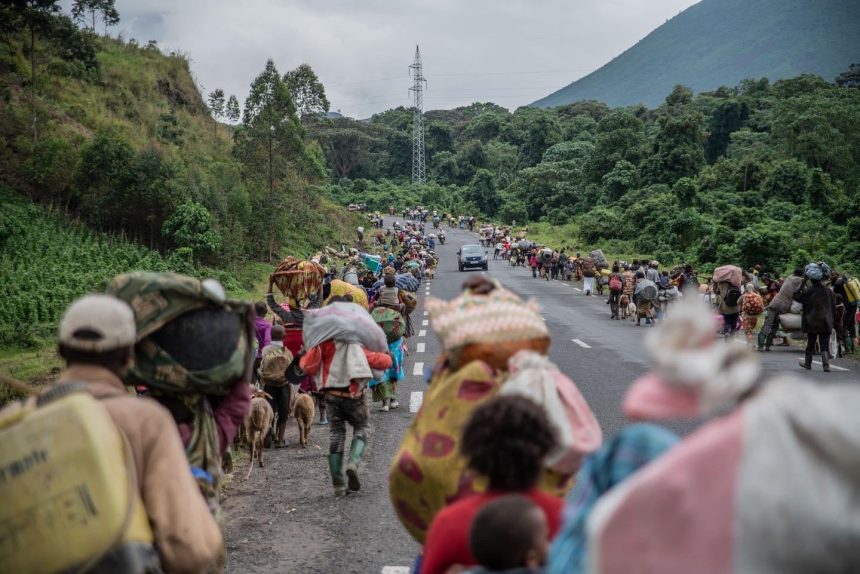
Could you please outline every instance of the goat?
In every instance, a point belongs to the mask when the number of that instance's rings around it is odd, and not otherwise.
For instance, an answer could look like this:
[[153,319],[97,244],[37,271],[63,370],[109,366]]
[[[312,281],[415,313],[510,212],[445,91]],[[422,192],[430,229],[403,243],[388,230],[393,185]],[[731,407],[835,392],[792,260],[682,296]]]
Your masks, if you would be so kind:
[[309,394],[303,393],[297,396],[293,410],[293,415],[297,423],[299,434],[299,442],[303,449],[307,447],[309,436],[314,418],[315,414],[314,406],[314,402],[312,398]]
[[264,442],[266,434],[271,429],[274,418],[274,412],[269,402],[272,398],[269,394],[261,390],[257,390],[252,393],[251,397],[250,412],[245,421],[245,433],[251,444],[251,464],[248,474],[249,477],[253,466],[254,460],[256,457],[260,467],[263,467],[263,458]]

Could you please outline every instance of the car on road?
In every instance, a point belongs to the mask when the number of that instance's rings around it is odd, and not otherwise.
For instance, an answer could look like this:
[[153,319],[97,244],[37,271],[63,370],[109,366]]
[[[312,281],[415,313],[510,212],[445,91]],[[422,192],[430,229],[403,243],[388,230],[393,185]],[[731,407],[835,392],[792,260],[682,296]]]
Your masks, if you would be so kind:
[[469,268],[477,268],[488,271],[488,253],[481,245],[464,245],[458,252],[458,266],[460,273]]

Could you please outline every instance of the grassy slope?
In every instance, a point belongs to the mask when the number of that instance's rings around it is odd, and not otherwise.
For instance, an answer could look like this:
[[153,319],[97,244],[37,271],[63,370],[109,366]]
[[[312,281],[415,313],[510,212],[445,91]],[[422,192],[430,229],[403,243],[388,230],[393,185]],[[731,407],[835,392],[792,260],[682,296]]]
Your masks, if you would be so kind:
[[[60,364],[53,350],[56,322],[67,304],[82,293],[100,289],[114,274],[135,269],[177,270],[221,278],[232,296],[254,300],[262,295],[271,265],[254,261],[232,265],[227,269],[197,268],[119,238],[92,231],[59,210],[35,205],[12,190],[27,190],[28,183],[16,174],[29,144],[27,139],[1,134],[5,172],[0,179],[0,276],[14,278],[0,283],[0,372],[36,382],[49,378]],[[201,188],[221,183],[215,171],[227,166],[238,171],[231,153],[229,128],[213,125],[185,59],[141,48],[106,38],[99,38],[101,79],[96,85],[60,75],[51,75],[46,61],[38,103],[43,125],[41,137],[58,137],[78,148],[100,128],[116,129],[135,148],[155,146],[182,158]],[[283,254],[307,255],[325,246],[350,241],[357,222],[354,215],[322,198],[315,206],[293,205],[290,214],[292,225]],[[2,79],[9,88],[10,101],[0,113],[27,118],[27,93],[18,82],[27,75],[26,62],[7,59],[7,73]],[[158,132],[162,114],[174,113],[183,134],[180,147],[159,141]],[[0,124],[3,128],[16,124],[11,121]]]
[[654,31],[634,46],[593,73],[534,103],[538,107],[554,107],[582,100],[596,99],[612,106],[623,106],[641,103],[652,107],[659,105],[676,84],[683,84],[699,92],[737,84],[744,79],[766,77],[775,80],[811,72],[831,81],[860,55],[860,11],[855,0],[703,0]]

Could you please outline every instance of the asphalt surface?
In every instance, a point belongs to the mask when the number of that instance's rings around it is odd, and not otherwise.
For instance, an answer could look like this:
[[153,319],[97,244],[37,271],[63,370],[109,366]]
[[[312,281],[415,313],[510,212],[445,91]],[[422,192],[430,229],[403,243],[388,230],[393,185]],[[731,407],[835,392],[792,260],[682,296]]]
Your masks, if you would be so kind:
[[[463,245],[477,243],[477,235],[464,230],[446,229],[449,241],[437,248],[441,260],[435,278],[420,285],[418,307],[413,316],[416,336],[409,340],[409,355],[406,359],[406,377],[397,391],[401,407],[388,413],[378,412],[379,404],[372,405],[372,435],[361,473],[362,488],[359,493],[334,500],[327,468],[328,427],[314,425],[307,450],[299,447],[296,427],[291,418],[288,430],[288,448],[265,451],[265,468],[255,468],[247,479],[247,461],[236,471],[224,505],[228,554],[227,572],[364,573],[406,574],[420,548],[400,525],[388,501],[387,480],[389,464],[426,388],[423,374],[441,351],[423,312],[427,295],[448,300],[457,295],[468,274],[483,271],[458,272],[456,251]],[[580,388],[608,437],[625,425],[619,406],[630,383],[647,371],[648,362],[641,338],[651,327],[634,327],[630,321],[611,321],[604,296],[584,297],[577,283],[532,279],[530,269],[510,267],[507,261],[492,259],[492,249],[487,274],[524,298],[537,298],[552,336],[551,358]],[[807,376],[813,383],[860,382],[860,364],[850,360],[832,360],[833,372],[803,371],[796,365],[801,354],[798,348],[776,348],[772,352],[759,354],[766,378],[784,372]],[[678,432],[687,433],[702,421],[673,425]]]

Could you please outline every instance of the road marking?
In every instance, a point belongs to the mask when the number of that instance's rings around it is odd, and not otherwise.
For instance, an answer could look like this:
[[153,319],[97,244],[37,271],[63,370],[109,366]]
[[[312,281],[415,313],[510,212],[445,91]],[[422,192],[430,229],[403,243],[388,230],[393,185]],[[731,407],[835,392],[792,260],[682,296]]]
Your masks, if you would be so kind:
[[426,311],[423,311],[423,316],[428,316],[429,312],[428,314],[428,311],[424,310]]
[[574,287],[575,292],[576,291],[580,291],[581,293],[581,289],[577,287]]
[[[423,403],[423,392],[419,391],[413,391],[410,395],[409,409],[410,413],[416,413],[421,407]],[[404,568],[402,572],[409,573],[409,568]],[[400,572],[402,570],[390,570],[391,573]],[[387,571],[383,568],[383,574]],[[398,567],[387,567],[390,568],[400,568]]]
[[[831,364],[829,368],[841,371],[849,371],[850,369],[845,368],[841,367]],[[818,365],[822,365],[822,363],[818,361],[813,361],[813,363]]]
[[579,339],[572,339],[572,343],[573,342],[581,347],[586,349],[590,349],[592,347]]
[[482,276],[483,275],[486,275],[487,273],[483,271],[481,271]]
[[423,375],[424,362],[416,362],[414,365],[413,370],[413,374],[414,376],[418,376]]
[[422,337],[426,336],[427,330],[425,329],[421,329],[420,331],[419,329],[418,337]]
[[421,353],[425,352],[425,343],[417,343],[416,348],[416,353]]
[[420,326],[425,326],[425,327],[429,325],[429,320],[426,320],[426,319],[422,321],[422,325]]
[[566,283],[562,282],[561,284],[564,286],[569,287],[570,285]]

